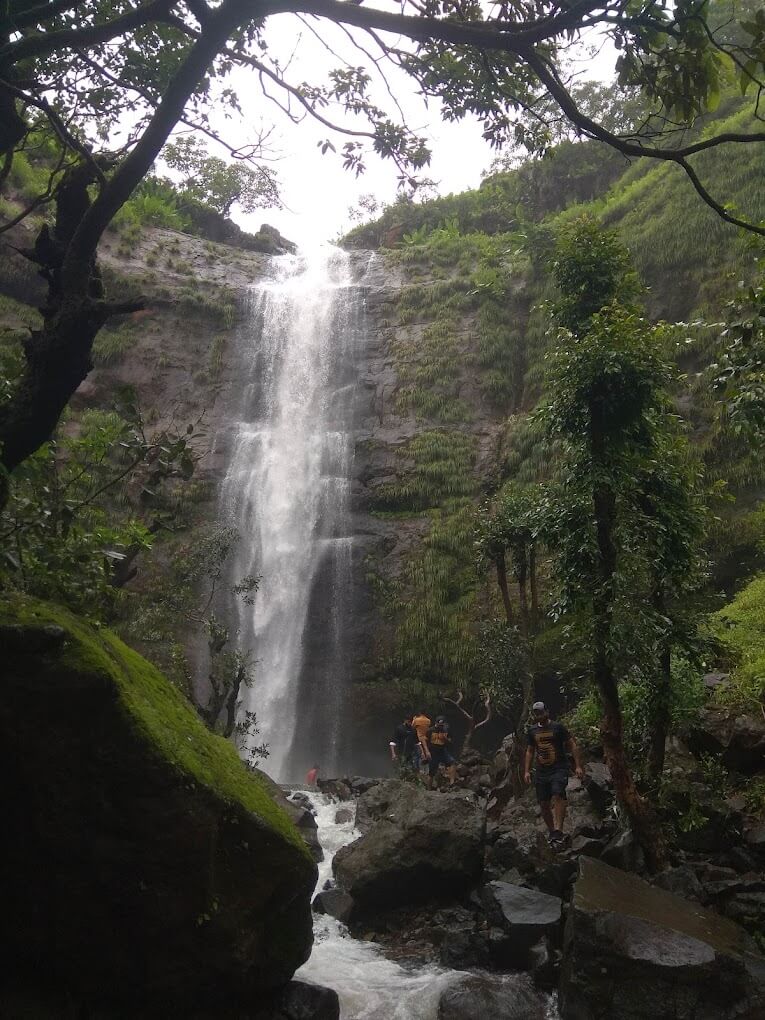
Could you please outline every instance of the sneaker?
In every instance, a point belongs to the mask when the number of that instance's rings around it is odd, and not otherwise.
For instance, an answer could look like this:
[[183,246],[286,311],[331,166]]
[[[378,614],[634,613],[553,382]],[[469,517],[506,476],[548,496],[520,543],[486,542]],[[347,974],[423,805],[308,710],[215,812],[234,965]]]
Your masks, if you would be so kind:
[[565,845],[565,834],[560,830],[553,830],[548,837],[549,845],[553,848],[558,848]]

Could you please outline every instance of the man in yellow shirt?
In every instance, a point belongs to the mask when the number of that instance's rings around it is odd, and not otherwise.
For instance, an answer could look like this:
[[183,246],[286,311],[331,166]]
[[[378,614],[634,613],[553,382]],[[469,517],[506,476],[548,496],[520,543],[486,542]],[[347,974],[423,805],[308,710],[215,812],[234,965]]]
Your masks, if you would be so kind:
[[420,757],[420,762],[428,762],[431,756],[428,744],[428,733],[432,725],[431,720],[424,711],[420,711],[412,718],[412,725],[416,733]]

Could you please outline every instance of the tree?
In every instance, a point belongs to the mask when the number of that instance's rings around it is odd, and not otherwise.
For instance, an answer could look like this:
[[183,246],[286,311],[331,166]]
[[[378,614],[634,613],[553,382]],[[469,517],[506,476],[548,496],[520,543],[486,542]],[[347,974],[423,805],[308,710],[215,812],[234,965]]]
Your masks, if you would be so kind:
[[511,482],[505,484],[493,502],[481,508],[478,526],[478,543],[479,561],[489,561],[494,567],[508,626],[513,626],[515,622],[507,575],[507,554],[511,557],[512,571],[518,590],[520,631],[526,639],[536,632],[539,614],[536,563],[538,538],[542,525],[541,517],[542,503],[539,492],[535,488],[519,486]]
[[[445,117],[455,120],[473,112],[484,120],[486,138],[499,147],[512,140],[535,152],[548,146],[551,132],[544,113],[533,113],[549,97],[582,136],[600,139],[629,156],[670,160],[681,167],[700,196],[725,220],[765,235],[765,227],[749,223],[708,192],[692,166],[693,155],[711,147],[764,142],[753,99],[754,129],[686,137],[685,129],[717,103],[722,89],[735,86],[759,95],[765,64],[765,15],[760,8],[740,18],[728,3],[737,32],[718,30],[705,0],[639,7],[618,0],[569,2],[547,0],[537,5],[501,2],[487,15],[477,2],[408,4],[398,13],[335,0],[225,0],[213,5],[203,0],[149,0],[136,4],[118,0],[7,0],[0,16],[0,180],[6,181],[16,151],[42,121],[61,149],[47,185],[4,229],[51,200],[55,205],[55,223],[43,226],[31,255],[50,284],[41,329],[33,331],[24,348],[25,373],[0,409],[1,464],[10,472],[49,438],[72,393],[90,370],[93,337],[112,314],[139,306],[109,302],[100,279],[96,253],[102,233],[154,163],[178,123],[211,133],[207,110],[213,100],[237,106],[236,94],[223,81],[235,66],[255,71],[266,98],[276,89],[276,100],[294,120],[299,112],[348,137],[342,148],[343,166],[358,173],[363,169],[365,146],[397,163],[402,184],[411,184],[430,158],[425,143],[370,100],[370,74],[349,63],[332,73],[329,86],[289,82],[284,68],[269,56],[266,30],[270,19],[287,14],[320,19],[361,30],[377,54],[402,66],[425,94],[441,98]],[[566,48],[587,30],[599,30],[621,50],[617,63],[620,85],[641,90],[653,112],[635,133],[617,134],[582,110],[566,79]],[[352,118],[339,125],[326,115],[329,103],[338,103]],[[112,137],[130,119],[126,142],[115,150]],[[413,41],[408,50],[388,41],[391,36]],[[531,112],[531,128],[522,123]]]
[[662,838],[653,810],[637,789],[626,754],[619,688],[620,675],[640,673],[649,686],[650,771],[656,779],[661,773],[669,719],[672,649],[680,634],[682,613],[678,609],[699,581],[703,513],[693,462],[679,433],[667,392],[671,372],[663,354],[664,328],[649,326],[627,301],[636,289],[627,259],[613,235],[599,234],[591,222],[574,223],[558,245],[553,271],[563,294],[555,306],[557,321],[563,326],[552,372],[552,399],[543,412],[549,434],[564,441],[564,453],[558,473],[558,491],[548,516],[559,585],[558,610],[584,622],[593,679],[600,700],[602,743],[618,796],[653,869],[662,866],[664,855]]
[[[521,766],[525,745],[523,737],[534,694],[533,671],[534,646],[539,624],[539,604],[537,582],[537,548],[543,525],[545,499],[542,486],[522,486],[508,481],[493,500],[482,507],[478,519],[478,542],[479,564],[488,563],[493,565],[502,601],[507,627],[505,639],[514,643],[513,668],[509,672],[515,682],[517,693],[511,714],[514,741],[509,756],[511,781],[516,796],[521,796],[523,791]],[[507,572],[507,555],[511,558],[512,573],[517,586],[519,609],[517,621],[510,594]]]
[[[237,712],[243,688],[252,686],[254,679],[250,650],[230,650],[231,633],[216,614],[216,607],[223,600],[239,599],[248,605],[253,605],[259,579],[248,574],[232,583],[226,580],[229,559],[239,536],[235,529],[215,527],[195,536],[193,544],[179,546],[158,579],[138,598],[139,604],[127,624],[130,636],[154,649],[151,658],[158,659],[170,678],[181,685],[194,703],[200,716],[210,728],[227,737],[253,737],[256,733],[255,720],[248,715],[243,721],[244,733],[237,729]],[[204,635],[207,653],[202,673],[206,682],[200,693],[187,658],[177,644],[178,630],[185,627]]]
[[237,205],[246,213],[253,212],[259,208],[279,206],[278,185],[274,173],[267,167],[260,165],[254,168],[241,161],[229,163],[217,157],[209,157],[203,144],[195,136],[186,136],[166,145],[162,154],[166,165],[182,173],[181,188],[183,193],[194,199],[212,207],[223,216],[229,216],[232,206]]
[[138,408],[127,401],[118,412],[86,411],[74,432],[70,427],[40,449],[18,470],[12,495],[0,513],[0,587],[56,600],[103,623],[113,617],[120,591],[136,574],[138,557],[150,548],[157,532],[177,526],[177,512],[169,493],[191,478],[199,456],[192,448],[201,435],[193,423],[180,431],[172,424],[153,433],[147,430]]
[[[558,354],[553,379],[553,396],[545,412],[550,432],[565,442],[566,449],[559,477],[559,499],[551,515],[560,591],[558,610],[576,614],[585,621],[584,639],[590,643],[592,679],[600,697],[602,746],[619,799],[654,871],[663,864],[664,850],[655,814],[637,789],[625,752],[617,666],[621,623],[636,608],[631,589],[633,560],[622,554],[624,541],[635,536],[629,528],[624,535],[637,485],[636,477],[656,403],[656,393],[664,381],[664,368],[649,330],[635,313],[613,305],[593,315],[586,332],[576,335]],[[639,630],[645,621],[633,618],[632,624]]]

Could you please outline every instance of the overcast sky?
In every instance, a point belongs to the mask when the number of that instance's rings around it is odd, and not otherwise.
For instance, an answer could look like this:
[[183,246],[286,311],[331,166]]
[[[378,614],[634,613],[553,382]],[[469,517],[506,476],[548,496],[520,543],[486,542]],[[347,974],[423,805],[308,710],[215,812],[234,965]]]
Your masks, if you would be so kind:
[[[362,194],[373,193],[379,201],[390,202],[396,197],[397,173],[394,163],[369,155],[366,172],[358,178],[343,169],[337,154],[322,155],[317,144],[330,137],[341,150],[344,139],[307,117],[299,124],[292,124],[274,104],[263,98],[255,73],[239,70],[233,80],[244,114],[242,123],[220,123],[221,134],[238,145],[253,140],[259,130],[275,125],[269,140],[275,159],[273,164],[281,180],[284,210],[266,209],[246,216],[234,210],[234,218],[246,229],[255,230],[263,221],[271,224],[300,245],[334,239],[350,227],[348,206],[355,206]],[[410,129],[426,137],[434,155],[426,174],[436,182],[441,195],[477,186],[496,153],[483,141],[479,121],[466,119],[458,123],[444,123],[439,116],[439,104],[417,95],[414,81],[391,65],[386,65],[386,75]],[[315,84],[325,84],[327,72],[343,60],[355,66],[370,64],[342,30],[331,23],[314,19],[309,22],[337,55],[333,55],[312,33],[308,26],[290,14],[269,19],[265,30],[270,54],[277,54],[282,64],[291,62],[287,76],[293,85],[305,81]],[[589,55],[581,61],[588,77],[608,78],[613,64],[613,55],[602,53],[595,60]],[[380,78],[371,97],[395,119],[399,116]],[[322,110],[330,119],[349,124],[348,117],[342,110]],[[371,43],[359,32],[355,33],[368,49]]]

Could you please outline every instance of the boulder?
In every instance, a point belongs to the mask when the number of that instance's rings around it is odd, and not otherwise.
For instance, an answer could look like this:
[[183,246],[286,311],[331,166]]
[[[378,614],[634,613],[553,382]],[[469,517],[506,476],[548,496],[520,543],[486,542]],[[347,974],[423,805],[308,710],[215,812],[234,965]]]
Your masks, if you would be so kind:
[[287,793],[264,773],[260,773],[261,782],[267,787],[270,797],[284,809],[304,839],[312,858],[317,864],[322,862],[324,858],[323,849],[319,841],[317,824],[314,812],[310,801],[305,794],[298,791]]
[[365,835],[337,852],[333,861],[333,869],[339,886],[351,895],[361,911],[377,908],[390,908],[433,897],[446,902],[459,897],[478,881],[482,872],[484,815],[473,796],[465,793],[439,793],[427,791],[412,784],[391,780],[372,789],[360,799],[358,814],[369,819],[369,804],[374,801],[376,813],[381,805],[381,791],[385,788],[385,811],[375,822],[369,822]]
[[[245,769],[231,743],[210,733],[184,698],[158,671],[106,630],[96,631],[62,609],[23,598],[0,608],[0,659],[3,663],[0,717],[4,836],[0,844],[0,868],[5,878],[0,933],[6,996],[17,986],[69,1003],[78,1015],[151,1015],[161,1002],[167,1017],[227,999],[240,1004],[285,985],[309,954],[312,942],[310,898],[317,871],[304,842],[284,810],[271,799],[266,781]],[[40,645],[37,632],[51,624],[65,633],[57,644]],[[12,647],[3,641],[8,626],[13,631]]]
[[[294,980],[276,994],[266,997],[264,1001],[259,1002],[255,1012],[247,1014],[249,1020],[339,1020],[340,1012],[338,995],[334,990],[305,981]],[[216,1014],[217,1020],[221,1020],[220,1014]]]
[[711,705],[701,711],[688,736],[689,747],[695,754],[708,753],[719,755],[726,768],[741,773],[752,774],[762,770],[765,759],[765,719],[762,715],[741,714],[726,706]]
[[765,961],[744,931],[728,919],[592,858],[581,857],[579,863],[580,870],[566,924],[561,991],[561,1010],[564,1020],[645,1020],[727,1020],[734,1017],[755,1020],[765,1008]]
[[369,777],[361,777],[355,776],[345,780],[355,797],[358,797],[365,793],[373,787],[378,785],[381,781],[379,778]]
[[624,830],[613,837],[599,856],[605,863],[626,871],[643,872],[645,868],[645,861],[642,849],[633,834],[630,830]]
[[562,899],[536,890],[501,882],[490,882],[481,891],[481,899],[490,921],[504,929],[510,936],[515,947],[524,952],[546,935],[559,941],[562,915]]
[[613,786],[609,768],[604,762],[588,762],[585,767],[583,785],[595,808],[602,816],[613,803]]
[[706,902],[703,887],[692,867],[680,865],[661,872],[653,878],[653,883],[659,887],[684,898],[701,903]]
[[324,794],[340,801],[345,801],[353,799],[353,793],[347,781],[342,779],[323,779],[319,778],[317,781],[317,788]]
[[527,975],[501,975],[477,974],[466,976],[447,986],[440,996],[437,1016],[439,1020],[508,1020],[543,1020],[546,1014],[543,1000]]
[[335,918],[343,923],[348,924],[352,916],[354,904],[353,900],[345,891],[335,888],[331,888],[320,892],[315,896],[312,906],[313,911],[317,914],[326,914]]
[[335,815],[335,824],[339,825],[353,822],[354,818],[354,811],[352,807],[339,808]]
[[391,779],[377,784],[366,791],[359,797],[356,810],[356,826],[363,835],[380,819],[393,810],[393,806],[399,797],[404,784],[399,780]]

